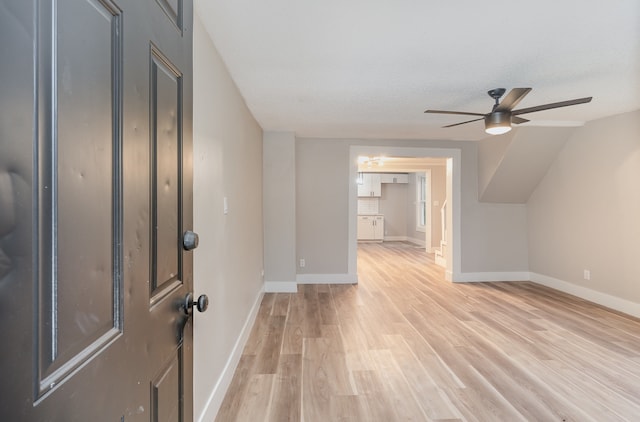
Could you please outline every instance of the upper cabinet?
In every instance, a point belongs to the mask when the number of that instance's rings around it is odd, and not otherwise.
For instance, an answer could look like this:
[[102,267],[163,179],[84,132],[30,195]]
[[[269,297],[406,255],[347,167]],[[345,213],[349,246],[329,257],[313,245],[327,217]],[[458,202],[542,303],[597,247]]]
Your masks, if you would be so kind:
[[381,179],[381,183],[390,183],[388,184],[397,183],[408,183],[408,174],[404,173],[382,173],[381,175],[380,173]]
[[358,188],[358,197],[381,197],[381,184],[384,183],[392,184],[397,183],[404,184],[408,183],[408,174],[404,173],[360,173],[361,177],[357,186]]
[[377,173],[361,173],[361,179],[358,184],[358,197],[381,197],[381,174]]

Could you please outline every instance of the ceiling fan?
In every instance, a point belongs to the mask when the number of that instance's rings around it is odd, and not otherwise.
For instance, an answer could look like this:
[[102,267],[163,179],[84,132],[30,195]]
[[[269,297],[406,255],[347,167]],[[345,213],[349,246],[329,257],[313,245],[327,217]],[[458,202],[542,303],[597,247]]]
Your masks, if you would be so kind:
[[511,125],[524,123],[530,121],[519,116],[519,115],[529,113],[569,106],[591,102],[592,97],[587,97],[514,110],[513,109],[533,88],[513,88],[501,102],[499,101],[506,91],[504,88],[497,88],[488,91],[488,95],[494,99],[495,103],[492,108],[491,112],[484,114],[480,113],[437,110],[426,110],[425,113],[446,114],[482,116],[478,118],[445,126],[445,128],[452,127],[476,121],[485,120],[485,131],[489,134],[496,135],[505,133],[511,130]]

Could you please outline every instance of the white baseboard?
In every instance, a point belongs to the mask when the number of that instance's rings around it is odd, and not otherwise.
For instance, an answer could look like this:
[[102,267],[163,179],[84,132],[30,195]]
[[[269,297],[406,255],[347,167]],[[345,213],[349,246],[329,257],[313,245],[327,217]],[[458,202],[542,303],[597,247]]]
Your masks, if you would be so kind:
[[[426,243],[424,239],[418,239],[406,236],[385,236],[384,239],[385,242],[398,242],[402,241],[405,242],[409,242],[421,247],[425,247]],[[433,250],[430,252],[433,253]]]
[[296,280],[298,284],[356,284],[358,280],[357,274],[296,274]]
[[390,242],[397,241],[406,241],[408,240],[407,236],[385,236],[384,239],[384,241]]
[[536,283],[567,293],[609,308],[635,317],[640,319],[640,303],[634,302],[604,293],[582,286],[537,273],[530,273],[531,277],[530,280]]
[[640,318],[640,303],[633,302],[619,297],[614,296],[572,283],[544,275],[532,272],[482,272],[478,273],[463,273],[457,274],[454,278],[453,282],[482,282],[523,281],[529,281],[564,292],[634,317]]
[[421,247],[425,247],[426,246],[426,242],[424,238],[423,239],[419,239],[410,237],[407,237],[406,240],[417,245]]
[[487,272],[465,273],[460,273],[455,276],[454,282],[492,282],[515,281],[530,281],[530,272],[522,271],[524,272]]
[[200,416],[197,420],[199,422],[214,421],[220,407],[231,382],[235,371],[240,360],[242,353],[250,334],[259,310],[262,299],[265,292],[261,290],[251,310],[239,335],[223,370],[211,394],[208,399]]
[[265,281],[264,286],[265,293],[297,293],[297,281]]

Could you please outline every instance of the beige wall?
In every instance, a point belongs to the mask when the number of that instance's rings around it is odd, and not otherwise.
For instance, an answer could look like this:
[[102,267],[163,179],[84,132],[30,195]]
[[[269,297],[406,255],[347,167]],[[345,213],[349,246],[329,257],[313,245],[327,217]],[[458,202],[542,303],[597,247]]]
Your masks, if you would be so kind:
[[[529,261],[532,272],[566,282],[577,287],[589,289],[640,304],[640,111],[590,122],[573,133],[528,201]],[[591,280],[583,280],[584,269],[591,270]]]
[[502,136],[491,137],[478,141],[479,159],[479,197],[482,202],[497,203],[512,203],[525,204],[539,182],[544,176],[568,138],[575,131],[575,127],[556,127],[524,126],[515,129]]
[[407,237],[407,214],[408,210],[407,205],[409,192],[408,188],[408,184],[394,184],[384,183],[382,186],[381,198],[379,200],[379,212],[384,215],[384,221],[385,237]]
[[[194,24],[194,229],[200,236],[200,245],[194,256],[195,294],[208,293],[211,305],[206,313],[194,315],[194,415],[197,420],[213,420],[219,404],[226,389],[222,376],[256,301],[261,297],[263,283],[261,273],[263,265],[262,212],[262,131],[251,115],[202,25],[197,15]],[[230,209],[227,215],[223,215],[223,199],[226,195]]]
[[347,273],[348,230],[349,144],[343,140],[324,140],[320,142],[310,139],[296,139],[296,247],[298,259],[305,258],[306,268],[298,268],[298,274],[340,274]]
[[409,148],[457,148],[461,150],[461,210],[462,214],[461,229],[461,271],[467,273],[528,272],[526,224],[526,207],[522,205],[500,204],[483,204],[478,202],[477,161],[477,146],[474,142],[385,140],[355,140],[298,138],[296,144],[297,199],[296,204],[297,256],[306,258],[307,266],[303,272],[314,274],[344,274],[348,272],[348,218],[349,166],[349,149],[351,145],[404,147]]
[[269,283],[295,283],[296,279],[295,223],[295,193],[296,179],[295,135],[290,132],[265,132],[263,136],[263,191],[264,227],[265,281]]

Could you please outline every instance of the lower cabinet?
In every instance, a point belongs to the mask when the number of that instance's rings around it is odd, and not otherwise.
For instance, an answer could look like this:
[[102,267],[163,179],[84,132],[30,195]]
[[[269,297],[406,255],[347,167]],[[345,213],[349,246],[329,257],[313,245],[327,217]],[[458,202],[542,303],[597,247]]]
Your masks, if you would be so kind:
[[384,237],[384,217],[379,215],[358,215],[357,232],[357,239],[360,240],[379,241],[383,241]]

